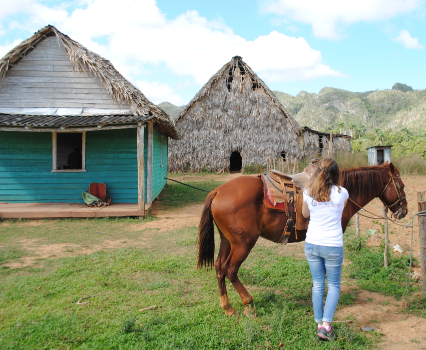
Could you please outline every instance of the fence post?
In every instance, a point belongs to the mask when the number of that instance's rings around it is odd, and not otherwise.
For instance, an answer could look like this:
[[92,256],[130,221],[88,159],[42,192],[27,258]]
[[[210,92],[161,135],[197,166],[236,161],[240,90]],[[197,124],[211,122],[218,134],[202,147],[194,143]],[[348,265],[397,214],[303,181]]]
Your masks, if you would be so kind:
[[359,218],[359,214],[358,211],[355,215],[356,231],[356,237],[359,238],[360,236],[360,229]]
[[[384,232],[385,238],[384,257],[384,267],[387,268],[388,268],[388,263],[389,245],[388,224],[388,220],[386,219],[384,219]],[[386,217],[387,217],[388,208],[383,208],[383,216]]]
[[[426,292],[426,215],[423,214],[418,215],[419,231],[420,255],[420,260],[422,284],[422,292]],[[426,196],[425,191],[417,192],[418,207],[418,211],[426,211]]]

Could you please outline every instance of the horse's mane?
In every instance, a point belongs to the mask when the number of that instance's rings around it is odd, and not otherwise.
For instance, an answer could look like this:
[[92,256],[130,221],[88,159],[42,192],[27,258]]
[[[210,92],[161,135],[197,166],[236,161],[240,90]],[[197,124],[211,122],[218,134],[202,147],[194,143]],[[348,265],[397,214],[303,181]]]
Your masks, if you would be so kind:
[[390,169],[389,164],[381,164],[383,165],[375,166],[361,167],[341,170],[340,175],[340,185],[347,189],[349,193],[355,190],[359,191],[363,193],[374,193],[379,195],[380,190],[389,180],[390,173]]

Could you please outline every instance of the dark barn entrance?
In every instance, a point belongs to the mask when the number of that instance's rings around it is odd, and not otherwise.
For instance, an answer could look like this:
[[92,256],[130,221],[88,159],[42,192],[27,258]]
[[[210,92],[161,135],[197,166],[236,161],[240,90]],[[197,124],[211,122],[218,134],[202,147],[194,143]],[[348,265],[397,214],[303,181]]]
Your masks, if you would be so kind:
[[237,151],[233,151],[230,158],[230,172],[240,172],[242,168],[242,158],[239,152]]

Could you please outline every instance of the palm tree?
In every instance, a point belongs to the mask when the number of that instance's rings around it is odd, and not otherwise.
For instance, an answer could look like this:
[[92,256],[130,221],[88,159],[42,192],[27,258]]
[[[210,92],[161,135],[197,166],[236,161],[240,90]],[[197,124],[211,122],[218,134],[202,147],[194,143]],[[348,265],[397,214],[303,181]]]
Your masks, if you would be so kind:
[[353,136],[353,130],[357,129],[356,128],[356,125],[353,123],[348,123],[347,126],[349,128],[351,135],[352,138]]

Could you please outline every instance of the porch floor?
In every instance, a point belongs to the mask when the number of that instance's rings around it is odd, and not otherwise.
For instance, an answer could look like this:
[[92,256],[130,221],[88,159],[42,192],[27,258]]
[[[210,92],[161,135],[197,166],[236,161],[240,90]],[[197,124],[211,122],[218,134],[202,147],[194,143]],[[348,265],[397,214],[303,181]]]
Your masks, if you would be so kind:
[[[88,207],[84,204],[76,203],[0,203],[0,218],[7,219],[33,219],[56,218],[80,218],[103,217],[122,217],[135,216],[139,217],[144,216],[142,212],[138,210],[138,204],[113,204],[110,206],[100,208],[96,207]],[[145,210],[148,211],[152,205],[149,204],[145,204]]]

